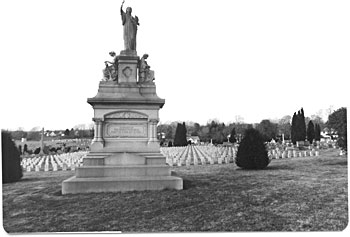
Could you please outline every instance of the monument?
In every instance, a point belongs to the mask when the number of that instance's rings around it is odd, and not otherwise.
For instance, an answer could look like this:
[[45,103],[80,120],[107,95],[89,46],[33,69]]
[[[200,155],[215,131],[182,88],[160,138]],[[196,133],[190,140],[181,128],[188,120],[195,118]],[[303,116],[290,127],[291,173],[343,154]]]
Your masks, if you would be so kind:
[[109,53],[113,58],[112,62],[106,61],[102,80],[100,81],[97,95],[92,98],[88,98],[87,102],[93,107],[94,113],[93,121],[95,122],[94,135],[89,154],[83,159],[83,166],[76,168],[74,176],[62,182],[62,194],[100,192],[113,192],[139,190],[183,189],[183,180],[179,177],[172,176],[170,168],[165,162],[166,158],[160,153],[160,147],[156,131],[159,120],[159,111],[166,101],[157,96],[154,80],[154,72],[146,62],[148,55],[144,54],[142,58],[137,55],[136,46],[136,38],[139,19],[131,15],[132,9],[128,6],[125,13],[123,9],[124,0],[120,9],[123,28],[124,48],[118,56],[113,52]]

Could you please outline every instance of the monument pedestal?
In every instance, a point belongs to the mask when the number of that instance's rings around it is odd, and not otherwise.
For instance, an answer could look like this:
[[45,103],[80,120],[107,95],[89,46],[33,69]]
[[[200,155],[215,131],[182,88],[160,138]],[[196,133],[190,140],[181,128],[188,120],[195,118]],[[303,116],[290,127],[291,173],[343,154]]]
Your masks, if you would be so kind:
[[116,153],[109,155],[98,153],[94,158],[90,152],[90,158],[84,159],[84,166],[76,168],[76,176],[70,178],[64,181],[62,185],[62,194],[77,193],[106,192],[137,191],[145,190],[182,189],[183,187],[183,182],[181,178],[172,176],[171,175],[170,167],[165,164],[165,158],[158,154],[146,153]]
[[77,166],[75,176],[62,182],[62,194],[100,192],[116,192],[121,191],[144,190],[183,189],[183,179],[171,175],[170,167],[166,165],[165,158],[160,152],[160,147],[157,138],[157,124],[159,120],[159,109],[163,107],[165,100],[157,97],[155,83],[142,84],[137,82],[137,56],[127,56],[119,55],[118,60],[118,81],[101,81],[97,95],[87,101],[94,108],[94,138],[90,147],[91,151],[84,159],[82,168]]

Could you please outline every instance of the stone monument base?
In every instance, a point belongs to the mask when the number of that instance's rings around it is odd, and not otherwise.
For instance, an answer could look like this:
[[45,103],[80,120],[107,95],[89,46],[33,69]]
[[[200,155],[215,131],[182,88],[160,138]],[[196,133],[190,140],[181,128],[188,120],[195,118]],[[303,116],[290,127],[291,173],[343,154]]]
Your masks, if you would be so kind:
[[154,79],[154,72],[149,69],[144,57],[140,60],[135,50],[123,50],[114,60],[113,68],[117,71],[115,80],[101,81],[96,96],[86,101],[93,107],[94,135],[90,148],[90,152],[83,160],[83,166],[75,168],[75,176],[62,182],[62,194],[67,194],[101,192],[115,192],[141,190],[183,189],[183,180],[179,177],[172,176],[170,168],[166,163],[166,159],[160,152],[160,146],[157,137],[157,125],[159,121],[159,111],[166,101],[157,96],[155,82],[146,80],[146,75],[140,78],[141,60],[143,64],[142,70],[148,70],[152,74],[150,79]]
[[165,164],[165,157],[159,153],[116,153],[112,154],[102,153],[95,153],[91,152],[84,160],[84,166],[76,168],[76,175],[62,182],[62,194],[68,194],[100,192],[121,192],[130,191],[153,190],[174,189],[179,190],[183,189],[183,183],[182,179],[171,175],[170,167]]

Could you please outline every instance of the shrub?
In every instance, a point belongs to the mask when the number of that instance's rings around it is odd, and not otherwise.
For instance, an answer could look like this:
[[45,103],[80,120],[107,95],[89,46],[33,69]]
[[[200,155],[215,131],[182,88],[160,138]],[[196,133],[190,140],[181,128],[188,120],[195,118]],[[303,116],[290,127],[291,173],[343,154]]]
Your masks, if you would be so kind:
[[20,163],[20,154],[14,142],[13,142],[10,134],[4,131],[1,131],[2,143],[2,175],[3,183],[15,182],[22,178],[23,175],[22,170]]
[[269,164],[270,160],[269,161],[267,150],[265,146],[263,138],[259,131],[252,128],[248,128],[245,132],[244,138],[242,140],[238,148],[236,160],[236,165],[244,169],[261,169],[265,168]]
[[187,138],[186,136],[187,132],[185,122],[182,123],[184,124],[178,123],[177,125],[175,134],[174,141],[173,145],[176,146],[187,146]]

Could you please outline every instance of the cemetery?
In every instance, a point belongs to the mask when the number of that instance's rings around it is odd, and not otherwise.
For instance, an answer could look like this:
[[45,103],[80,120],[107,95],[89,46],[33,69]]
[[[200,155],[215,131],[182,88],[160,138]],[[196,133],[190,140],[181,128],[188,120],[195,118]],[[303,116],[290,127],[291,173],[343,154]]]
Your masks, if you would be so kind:
[[[347,224],[348,203],[347,198],[347,155],[339,155],[339,149],[327,148],[320,151],[319,156],[273,159],[267,168],[260,170],[242,170],[233,163],[211,164],[209,159],[206,165],[201,165],[200,157],[197,165],[186,165],[186,158],[181,166],[172,165],[172,171],[184,179],[183,190],[167,190],[155,191],[78,194],[62,195],[61,190],[62,181],[72,176],[75,171],[70,169],[54,171],[36,171],[25,172],[21,181],[3,185],[4,229],[11,233],[93,231],[152,232],[190,232],[215,231],[219,232],[244,231],[339,231],[344,229]],[[230,148],[188,147],[172,151],[173,155],[185,153],[203,155],[205,160],[208,153],[221,152],[230,154]],[[61,160],[64,165],[65,158],[47,158],[48,162]],[[45,170],[45,160],[42,164]]]
[[[179,166],[202,165],[227,164],[234,163],[238,147],[236,143],[234,146],[224,146],[202,145],[192,145],[180,147],[162,147],[160,150],[162,154],[166,157],[166,164],[169,166]],[[40,155],[23,156],[22,158],[21,165],[24,172],[55,171],[75,170],[75,167],[83,166],[83,160],[89,152],[87,151],[81,151],[77,152],[51,155]],[[293,147],[293,144],[283,145],[276,145],[276,143],[271,143],[267,145],[269,147],[268,152],[270,159],[283,159],[287,158],[319,156],[322,151],[320,147],[307,146],[306,149],[299,150],[299,149]],[[325,148],[325,143],[321,145]]]
[[[157,95],[154,70],[148,64],[149,53],[136,51],[136,35],[139,25],[139,18],[133,13],[131,7],[124,7],[124,0],[120,7],[124,46],[120,53],[109,52],[112,62],[106,60],[95,96],[87,98],[87,102],[92,108],[94,127],[92,140],[72,139],[44,144],[44,127],[40,143],[15,142],[7,131],[2,131],[3,187],[3,229],[11,234],[59,232],[97,232],[103,231],[128,233],[193,232],[303,231],[342,231],[348,226],[348,174],[346,122],[346,108],[341,108],[329,115],[329,121],[321,126],[328,126],[337,132],[337,139],[321,140],[319,123],[306,122],[303,107],[287,121],[288,132],[277,132],[277,126],[266,119],[259,124],[247,124],[236,137],[236,129],[241,123],[234,124],[229,137],[226,125],[212,122],[212,128],[207,128],[207,134],[201,133],[199,124],[196,132],[187,135],[185,122],[179,123],[173,140],[174,146],[162,147],[157,135],[157,126],[161,120],[159,112],[165,104],[165,100]],[[38,152],[20,151],[25,143],[30,144],[30,149]],[[201,137],[207,139],[206,143],[199,142]],[[288,135],[291,139],[285,140],[284,135]]]

